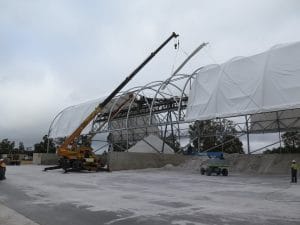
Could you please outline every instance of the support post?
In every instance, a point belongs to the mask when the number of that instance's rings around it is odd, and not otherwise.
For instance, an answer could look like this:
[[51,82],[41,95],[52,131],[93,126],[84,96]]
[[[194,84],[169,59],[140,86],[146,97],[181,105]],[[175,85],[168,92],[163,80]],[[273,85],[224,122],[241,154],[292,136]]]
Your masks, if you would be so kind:
[[282,146],[281,134],[280,127],[280,123],[278,114],[278,110],[276,113],[276,120],[278,128],[278,133],[280,148],[280,153],[282,153],[282,148],[281,150]]
[[174,130],[173,125],[172,114],[170,110],[169,114],[169,118],[170,122],[171,130],[172,139],[173,147],[175,146],[175,141]]
[[247,138],[247,148],[248,154],[251,154],[250,149],[250,142],[249,138],[250,140],[249,135],[249,126],[248,119],[249,119],[247,115],[245,115],[246,125],[246,130],[247,134],[246,132]]
[[167,116],[167,120],[165,126],[164,134],[163,138],[162,153],[164,153],[165,144],[167,131],[169,119],[169,115],[170,111],[168,109]]

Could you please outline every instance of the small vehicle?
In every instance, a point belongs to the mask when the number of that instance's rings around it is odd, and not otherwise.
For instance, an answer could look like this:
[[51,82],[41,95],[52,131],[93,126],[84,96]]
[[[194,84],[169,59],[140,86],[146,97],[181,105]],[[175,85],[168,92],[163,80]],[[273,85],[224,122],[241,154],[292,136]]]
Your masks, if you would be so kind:
[[206,164],[206,165],[201,167],[200,171],[201,175],[207,174],[205,175],[210,176],[213,174],[219,175],[228,176],[228,172],[229,164],[227,160],[225,160],[222,152],[207,152],[207,157],[208,155],[209,159]]
[[8,154],[6,158],[5,159],[7,165],[19,165],[21,164],[20,155],[18,154]]

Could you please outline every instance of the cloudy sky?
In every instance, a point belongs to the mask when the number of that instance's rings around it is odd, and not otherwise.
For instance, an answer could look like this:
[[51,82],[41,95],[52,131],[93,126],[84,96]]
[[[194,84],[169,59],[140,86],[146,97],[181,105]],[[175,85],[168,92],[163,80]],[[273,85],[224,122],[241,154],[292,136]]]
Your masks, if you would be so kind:
[[[190,52],[204,41],[211,43],[204,54],[199,54],[185,70],[190,70],[211,63],[220,63],[236,56],[245,56],[261,52],[276,44],[300,40],[300,1],[296,0],[218,0],[164,0],[160,1],[146,0],[77,1],[65,0],[0,0],[0,139],[7,138],[24,142],[27,147],[38,141],[46,133],[53,118],[60,110],[68,106],[103,96],[115,87],[153,50],[174,31],[180,34],[181,57]],[[150,81],[166,79],[171,74],[173,66],[181,61],[175,61],[175,51],[172,45],[168,45],[127,87],[145,84]]]

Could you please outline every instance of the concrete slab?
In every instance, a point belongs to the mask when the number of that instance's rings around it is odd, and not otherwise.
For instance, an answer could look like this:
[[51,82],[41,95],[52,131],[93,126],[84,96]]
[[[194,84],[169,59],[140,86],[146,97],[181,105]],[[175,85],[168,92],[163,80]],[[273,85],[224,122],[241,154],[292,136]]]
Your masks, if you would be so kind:
[[299,210],[300,206],[300,185],[291,185],[289,175],[258,176],[239,174],[231,174],[227,177],[213,176],[202,176],[195,171],[169,167],[160,169],[150,169],[134,171],[126,171],[107,173],[74,173],[64,174],[60,171],[54,171],[42,172],[43,166],[29,166],[8,167],[7,180],[0,184],[0,199],[10,207],[43,225],[71,224],[78,225],[107,224],[114,225],[156,225],[160,224],[175,225],[222,225],[226,224],[235,225],[292,225],[299,224],[300,218]]
[[108,157],[109,161],[109,166],[111,171],[128,170],[140,169],[153,168],[160,168],[165,166],[168,164],[175,166],[177,166],[192,158],[189,156],[174,154],[149,153],[126,152],[110,152]]
[[7,207],[0,203],[0,225],[38,225],[38,224],[29,219],[15,211]]
[[58,163],[58,159],[59,159],[58,155],[53,153],[34,153],[33,156],[33,161],[32,163],[36,165],[54,165]]

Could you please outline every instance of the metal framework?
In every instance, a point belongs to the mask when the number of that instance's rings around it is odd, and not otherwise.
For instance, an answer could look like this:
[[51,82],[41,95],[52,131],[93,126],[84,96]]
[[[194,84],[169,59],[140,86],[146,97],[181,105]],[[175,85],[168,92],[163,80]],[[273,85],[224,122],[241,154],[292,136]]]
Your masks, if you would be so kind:
[[[164,81],[154,81],[142,86],[132,88],[126,91],[121,92],[114,98],[111,101],[108,108],[102,113],[96,116],[92,123],[92,128],[88,136],[92,142],[107,142],[101,148],[109,145],[113,150],[120,151],[125,151],[148,135],[153,134],[158,136],[165,142],[171,145],[171,147],[179,146],[182,148],[191,142],[189,135],[189,124],[185,120],[185,116],[189,93],[194,79],[202,66],[190,74],[174,74]],[[245,115],[227,119],[234,120],[234,133],[230,133],[237,137],[246,136],[248,154],[262,149],[250,150],[250,134],[278,132],[278,142],[281,146],[281,132],[286,131],[298,131],[300,126],[300,109],[297,115],[297,113],[292,116],[283,119],[280,117],[283,112],[274,112],[277,117],[269,120],[262,116],[258,119],[253,119],[253,115]],[[202,133],[199,138],[214,136],[221,136],[225,134],[229,134],[227,131],[215,133]],[[104,140],[97,138],[97,134],[103,134]],[[215,119],[222,124],[222,118]],[[50,134],[53,121],[48,132]],[[221,146],[215,146],[216,149]],[[272,146],[272,144],[265,147]],[[59,113],[56,118],[60,115]]]
[[[190,75],[184,74],[175,75],[164,81],[155,81],[142,86],[133,88],[121,93],[114,99],[109,110],[105,113],[99,115],[94,119],[92,129],[90,133],[94,136],[100,133],[110,134],[108,140],[114,149],[123,150],[127,150],[138,141],[151,134],[159,135],[165,141],[167,138],[169,143],[174,145],[180,141],[181,136],[185,136],[182,124],[185,124],[184,118],[188,99],[188,94],[191,87],[191,82],[198,70]],[[131,96],[130,100],[126,102],[122,102],[122,96]]]
[[[185,115],[191,83],[202,66],[190,74],[180,74],[174,75],[164,81],[155,81],[142,86],[133,88],[121,93],[114,99],[110,109],[105,113],[97,116],[93,122],[91,134],[95,135],[101,133],[110,134],[108,140],[113,149],[121,151],[127,150],[137,142],[150,134],[158,135],[163,141],[174,146],[178,144],[183,147],[190,142],[189,135],[189,123],[185,122]],[[239,137],[246,136],[247,144],[247,150],[249,154],[251,153],[249,135],[255,133],[270,133],[279,132],[279,138],[282,131],[298,130],[298,128],[293,126],[294,122],[300,120],[300,114],[298,117],[290,118],[292,122],[288,125],[283,123],[279,118],[277,121],[272,120],[269,124],[267,119],[259,121],[251,121],[251,115],[245,115],[240,117],[228,118],[233,120],[235,132],[231,134]],[[131,95],[130,101],[119,103],[124,95]],[[199,138],[203,137],[224,135],[224,133],[203,134]],[[278,129],[270,128],[270,124],[274,125],[275,121]],[[255,126],[259,126],[261,130],[251,130]],[[221,121],[221,117],[215,120]],[[251,152],[257,151],[256,149]]]

